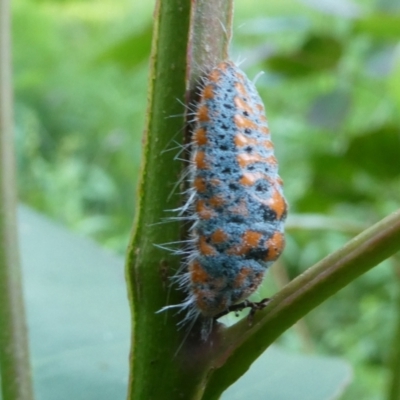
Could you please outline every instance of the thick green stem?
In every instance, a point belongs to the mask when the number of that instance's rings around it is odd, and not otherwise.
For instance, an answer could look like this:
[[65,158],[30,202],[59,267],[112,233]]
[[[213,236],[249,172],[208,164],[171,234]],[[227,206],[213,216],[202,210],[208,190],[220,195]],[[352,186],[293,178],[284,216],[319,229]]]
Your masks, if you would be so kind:
[[184,369],[169,366],[179,345],[176,326],[177,320],[170,313],[156,314],[169,300],[174,303],[183,301],[173,292],[168,296],[170,270],[176,270],[179,259],[154,246],[179,240],[180,228],[176,222],[163,223],[166,217],[171,216],[166,210],[178,207],[180,203],[179,189],[173,187],[179,179],[182,171],[181,164],[173,159],[177,153],[176,142],[182,142],[180,138],[184,125],[184,109],[181,104],[185,96],[186,54],[190,9],[190,0],[158,0],[154,16],[155,20],[149,82],[149,95],[141,179],[138,196],[138,205],[132,243],[129,249],[127,267],[126,271],[133,317],[133,330],[130,366],[130,379],[128,399],[150,399],[179,398],[181,394],[185,398],[191,398],[194,384]]
[[0,365],[2,400],[26,400],[33,399],[28,348],[21,282],[16,229],[16,206],[15,167],[13,138],[12,92],[11,83],[12,79],[11,68],[10,13],[10,4],[8,0],[0,0]]
[[210,377],[204,399],[217,399],[221,392],[221,386],[228,387],[244,373],[255,359],[265,351],[271,343],[298,320],[329,297],[367,271],[400,250],[400,211],[397,211],[357,236],[341,249],[333,253],[292,281],[273,297],[265,309],[255,315],[252,327],[248,326],[248,321],[243,320],[230,328],[221,331],[221,347],[215,351],[215,357],[211,367]]
[[[174,209],[183,203],[176,184],[182,175],[183,164],[173,159],[180,150],[174,150],[176,143],[184,143],[185,111],[180,102],[190,98],[189,91],[193,88],[185,82],[197,78],[191,60],[197,52],[198,45],[194,43],[194,31],[199,29],[199,19],[203,25],[203,32],[207,32],[204,26],[212,25],[215,36],[211,43],[201,43],[209,48],[210,60],[219,61],[224,55],[216,56],[219,51],[226,51],[227,35],[220,35],[223,27],[214,22],[220,20],[226,27],[225,12],[227,0],[158,0],[155,13],[155,25],[151,61],[150,81],[142,174],[139,189],[139,198],[133,235],[128,254],[126,273],[133,316],[133,331],[130,366],[129,399],[199,399],[203,389],[206,359],[199,347],[195,350],[202,356],[194,363],[195,356],[186,359],[184,351],[176,353],[183,339],[184,331],[178,331],[176,324],[182,319],[182,315],[175,316],[175,311],[156,314],[164,305],[182,303],[183,295],[175,290],[169,291],[169,277],[178,269],[180,260],[154,245],[180,241],[181,237],[181,225],[175,222],[161,223],[167,216],[177,216],[164,210]],[[197,11],[200,7],[205,14],[200,19]],[[222,50],[214,50],[215,46]]]

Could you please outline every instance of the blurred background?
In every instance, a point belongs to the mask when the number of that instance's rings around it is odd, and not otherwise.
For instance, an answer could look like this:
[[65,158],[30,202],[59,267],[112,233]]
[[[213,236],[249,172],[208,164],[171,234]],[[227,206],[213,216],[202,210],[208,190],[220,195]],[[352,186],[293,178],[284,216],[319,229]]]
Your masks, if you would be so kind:
[[[236,0],[234,27],[231,55],[252,78],[264,71],[256,83],[265,104],[290,209],[286,250],[279,265],[275,267],[266,284],[267,295],[343,244],[360,231],[400,207],[400,3],[396,0]],[[13,46],[16,134],[19,193],[22,202],[62,223],[74,231],[93,238],[102,245],[124,255],[134,215],[136,186],[141,158],[141,142],[146,110],[148,63],[151,41],[153,2],[120,0],[13,0]],[[396,340],[394,336],[400,308],[400,261],[392,259],[369,272],[308,315],[300,325],[280,339],[280,343],[290,349],[344,357],[353,365],[356,377],[342,399],[385,399],[389,376],[387,365]]]

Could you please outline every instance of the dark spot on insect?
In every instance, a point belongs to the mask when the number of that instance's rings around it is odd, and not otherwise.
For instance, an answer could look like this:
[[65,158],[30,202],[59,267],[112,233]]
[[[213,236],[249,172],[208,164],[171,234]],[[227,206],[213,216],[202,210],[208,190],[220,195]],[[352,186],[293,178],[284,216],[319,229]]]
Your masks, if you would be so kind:
[[223,123],[221,126],[222,129],[227,130],[230,128],[225,124]]
[[248,145],[245,149],[245,150],[247,153],[251,153],[253,151],[253,147],[249,146]]
[[221,145],[220,144],[219,149],[223,151],[227,151],[228,150],[228,146],[226,145]]
[[224,103],[224,105],[223,106],[228,109],[232,109],[234,107],[230,104]]
[[243,115],[248,117],[250,115],[248,111],[243,111]]
[[263,220],[266,221],[272,221],[276,219],[276,215],[275,211],[272,210],[268,207],[266,205],[263,209],[262,216]]
[[229,222],[236,223],[243,223],[245,220],[246,219],[242,216],[238,214],[233,214],[235,215],[230,215],[229,218]]
[[227,168],[229,167],[225,168],[221,171],[221,172],[225,174],[230,174],[231,172],[231,168]]
[[249,165],[247,168],[247,170],[252,171],[256,168],[255,167],[254,165]]
[[268,249],[250,249],[248,253],[246,254],[245,259],[253,259],[257,260],[261,259],[265,259],[268,253]]
[[258,193],[259,192],[263,193],[267,191],[269,186],[267,182],[265,181],[260,181],[256,184],[255,189]]
[[228,187],[229,187],[230,190],[235,191],[239,189],[239,185],[234,183],[230,183]]
[[227,119],[227,115],[225,114],[221,114],[221,117],[225,119],[226,117]]
[[247,134],[251,134],[252,133],[251,129],[247,128],[243,131]]

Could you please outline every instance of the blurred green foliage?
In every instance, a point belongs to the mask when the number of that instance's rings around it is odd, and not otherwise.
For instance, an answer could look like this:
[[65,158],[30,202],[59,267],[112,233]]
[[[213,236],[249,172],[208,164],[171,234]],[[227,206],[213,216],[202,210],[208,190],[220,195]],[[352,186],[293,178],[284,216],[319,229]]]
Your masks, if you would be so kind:
[[[255,0],[237,0],[232,55],[233,60],[244,60],[242,66],[252,78],[261,70],[266,71],[256,82],[265,103],[291,213],[320,213],[343,220],[369,225],[398,208],[400,201],[400,59],[397,45],[400,37],[400,7],[395,0],[366,1],[298,0],[260,2]],[[135,204],[135,190],[140,161],[142,131],[145,118],[148,56],[150,47],[152,3],[97,1],[15,0],[13,13],[15,98],[20,199],[24,202],[119,252],[124,252],[131,226]],[[400,282],[394,271],[395,261],[388,261],[339,293],[307,317],[312,342],[319,352],[345,356],[355,367],[355,380],[344,399],[383,400],[388,376],[386,366],[398,311],[394,308],[396,297],[400,295]],[[348,240],[350,236],[328,226],[322,231],[303,230],[289,231],[283,261],[292,278]],[[287,334],[280,341],[290,347],[300,348],[299,342],[294,334]]]

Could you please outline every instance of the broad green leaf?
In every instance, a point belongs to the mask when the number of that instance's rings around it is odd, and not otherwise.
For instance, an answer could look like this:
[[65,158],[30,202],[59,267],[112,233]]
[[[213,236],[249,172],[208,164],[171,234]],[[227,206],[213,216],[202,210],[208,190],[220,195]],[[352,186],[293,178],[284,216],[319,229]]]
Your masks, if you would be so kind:
[[128,374],[128,365],[130,321],[123,270],[123,259],[113,256],[87,239],[76,236],[54,223],[22,206],[19,211],[19,228],[29,332],[34,372],[34,380],[37,400],[81,400],[125,399]]
[[263,400],[267,399],[280,400],[328,400],[338,399],[352,379],[352,371],[349,365],[342,360],[324,357],[308,356],[297,354],[291,354],[273,345],[260,358],[255,361],[247,373],[224,393],[221,400],[240,400],[248,398],[255,400]]
[[[130,327],[130,320],[123,271],[123,259],[110,254],[87,239],[77,236],[25,207],[19,207],[19,228],[29,329],[34,372],[36,400],[122,400],[126,398]],[[291,400],[312,399],[315,397],[296,397],[296,393],[317,393],[315,399],[331,398],[341,392],[350,379],[350,367],[343,361],[328,358],[293,355],[273,347],[255,362],[247,374],[227,391],[223,399],[240,399],[247,395],[257,399],[269,398]],[[292,390],[284,382],[290,378]]]
[[400,164],[399,160],[400,144],[400,128],[396,126],[386,125],[362,134],[353,139],[344,156],[348,161],[352,163],[355,168],[365,170],[369,175],[388,180],[400,176]]
[[271,57],[266,62],[269,69],[272,71],[292,78],[301,77],[314,73],[331,69],[335,67],[339,61],[343,51],[341,43],[336,38],[329,36],[318,36],[313,34],[307,38],[300,48],[290,54],[278,54]]
[[379,13],[375,13],[359,19],[356,22],[355,20],[354,29],[356,33],[362,33],[366,34],[371,35],[372,38],[381,39],[389,39],[397,41],[400,36],[400,14]]
[[129,69],[133,68],[147,60],[150,52],[152,32],[152,27],[148,26],[147,28],[139,33],[135,32],[125,37],[103,52],[97,57],[96,62],[114,62],[124,69]]

